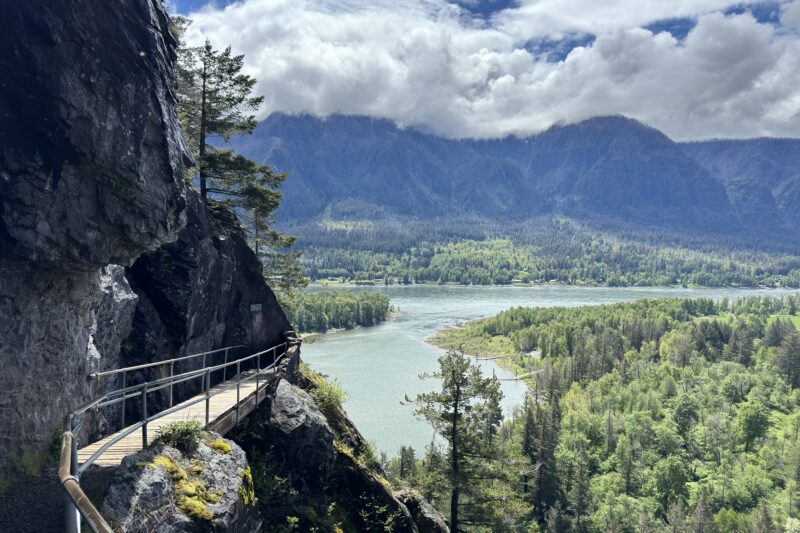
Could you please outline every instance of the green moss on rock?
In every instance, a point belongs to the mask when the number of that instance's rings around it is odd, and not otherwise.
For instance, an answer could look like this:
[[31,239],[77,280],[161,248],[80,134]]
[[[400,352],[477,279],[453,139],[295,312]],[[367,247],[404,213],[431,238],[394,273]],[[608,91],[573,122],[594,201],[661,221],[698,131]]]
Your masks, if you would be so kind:
[[239,491],[243,501],[246,506],[251,507],[255,505],[255,491],[251,468],[249,466],[239,474],[242,479],[242,484]]

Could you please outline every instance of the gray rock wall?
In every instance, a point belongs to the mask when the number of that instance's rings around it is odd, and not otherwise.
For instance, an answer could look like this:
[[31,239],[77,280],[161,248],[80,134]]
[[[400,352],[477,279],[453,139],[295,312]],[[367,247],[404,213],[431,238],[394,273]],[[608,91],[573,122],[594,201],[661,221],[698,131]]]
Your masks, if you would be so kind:
[[118,264],[127,265],[142,253],[173,239],[185,222],[184,150],[175,114],[171,83],[176,44],[169,31],[167,16],[158,0],[61,1],[47,0],[36,2],[0,2],[0,18],[5,24],[0,36],[0,245],[0,391],[0,479],[7,475],[10,456],[33,455],[47,450],[67,411],[91,398],[99,389],[85,379],[90,371],[118,366],[119,345],[128,336],[135,300]]
[[183,179],[184,149],[174,108],[172,82],[176,43],[169,30],[167,16],[158,0],[71,0],[47,0],[36,2],[0,2],[0,18],[5,24],[0,36],[0,72],[4,72],[0,89],[0,231],[3,254],[31,261],[55,263],[61,268],[92,270],[109,263],[128,264],[143,252],[173,239],[184,223],[186,185]]
[[[260,263],[248,245],[243,230],[234,214],[226,208],[216,204],[207,207],[196,191],[191,191],[188,197],[187,224],[176,240],[140,257],[127,271],[127,277],[139,298],[130,335],[124,343],[120,357],[122,365],[127,366],[212,350],[224,346],[244,345],[246,347],[231,353],[231,359],[268,348],[284,341],[284,333],[291,327],[273,292],[264,281]],[[174,392],[178,401],[199,391],[200,383],[196,381],[178,385]],[[174,371],[181,372],[197,368],[203,363],[200,358],[181,363]],[[150,370],[131,377],[129,383],[158,377]],[[221,353],[214,356],[213,363],[222,363],[225,357]]]

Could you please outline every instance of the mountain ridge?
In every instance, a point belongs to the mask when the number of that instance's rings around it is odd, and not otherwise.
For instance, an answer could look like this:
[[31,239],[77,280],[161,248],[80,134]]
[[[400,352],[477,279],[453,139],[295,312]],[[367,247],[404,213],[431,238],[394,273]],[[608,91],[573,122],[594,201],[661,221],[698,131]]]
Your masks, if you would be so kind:
[[[259,124],[251,137],[233,139],[228,145],[244,155],[289,173],[280,220],[300,221],[313,219],[340,202],[355,202],[403,216],[421,217],[477,215],[500,221],[515,221],[548,214],[563,214],[585,220],[603,218],[633,225],[691,231],[786,233],[798,219],[794,213],[800,205],[800,172],[795,172],[793,153],[800,154],[800,139],[713,140],[678,143],[651,126],[620,115],[595,117],[573,124],[555,125],[536,135],[524,138],[510,136],[495,140],[446,139],[411,128],[402,128],[387,119],[358,116],[333,115],[323,119],[307,115],[273,114]],[[770,164],[770,155],[777,150],[783,156]],[[748,168],[744,174],[730,169]]]

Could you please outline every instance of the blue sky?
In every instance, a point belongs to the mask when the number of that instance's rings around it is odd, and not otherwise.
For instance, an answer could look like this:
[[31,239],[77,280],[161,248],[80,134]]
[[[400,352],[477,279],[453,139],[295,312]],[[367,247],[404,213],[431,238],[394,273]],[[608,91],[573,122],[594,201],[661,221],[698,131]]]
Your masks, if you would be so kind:
[[246,69],[260,81],[257,88],[266,98],[260,117],[274,111],[325,116],[336,113],[368,115],[424,127],[448,137],[493,137],[534,134],[556,123],[571,122],[602,114],[622,114],[645,122],[680,140],[714,137],[800,136],[800,0],[737,2],[722,0],[615,0],[609,3],[590,0],[263,0],[226,1],[174,0],[173,8],[195,20],[186,39],[199,43],[204,39],[246,55]]

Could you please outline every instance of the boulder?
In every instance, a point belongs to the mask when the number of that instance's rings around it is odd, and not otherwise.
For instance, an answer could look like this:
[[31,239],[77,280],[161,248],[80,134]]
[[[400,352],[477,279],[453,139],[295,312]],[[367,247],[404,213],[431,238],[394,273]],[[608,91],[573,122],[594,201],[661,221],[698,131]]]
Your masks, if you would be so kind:
[[[310,393],[280,377],[270,384],[270,393],[265,402],[239,428],[228,436],[244,448],[252,464],[263,465],[260,471],[266,473],[262,479],[256,479],[257,494],[261,500],[261,509],[266,529],[285,526],[287,517],[295,517],[300,530],[345,528],[354,531],[418,532],[417,527],[407,508],[393,496],[387,482],[368,445],[349,421],[343,410],[339,408],[323,413]],[[277,486],[274,480],[282,480]]]
[[160,444],[124,459],[109,488],[102,509],[103,514],[109,519],[112,525],[127,533],[146,532],[198,532],[213,531],[242,533],[261,531],[261,526],[253,490],[251,471],[244,453],[236,444],[212,433],[200,440],[199,448],[191,453],[183,453],[172,447]]
[[333,467],[334,453],[334,434],[324,416],[308,393],[285,380],[280,380],[272,397],[269,414],[269,427],[275,441],[280,442],[284,458],[305,481],[313,482],[323,476]]
[[395,497],[406,506],[414,520],[418,528],[420,533],[448,533],[451,531],[444,518],[437,510],[421,497],[419,493],[411,489],[403,489],[394,493]]

